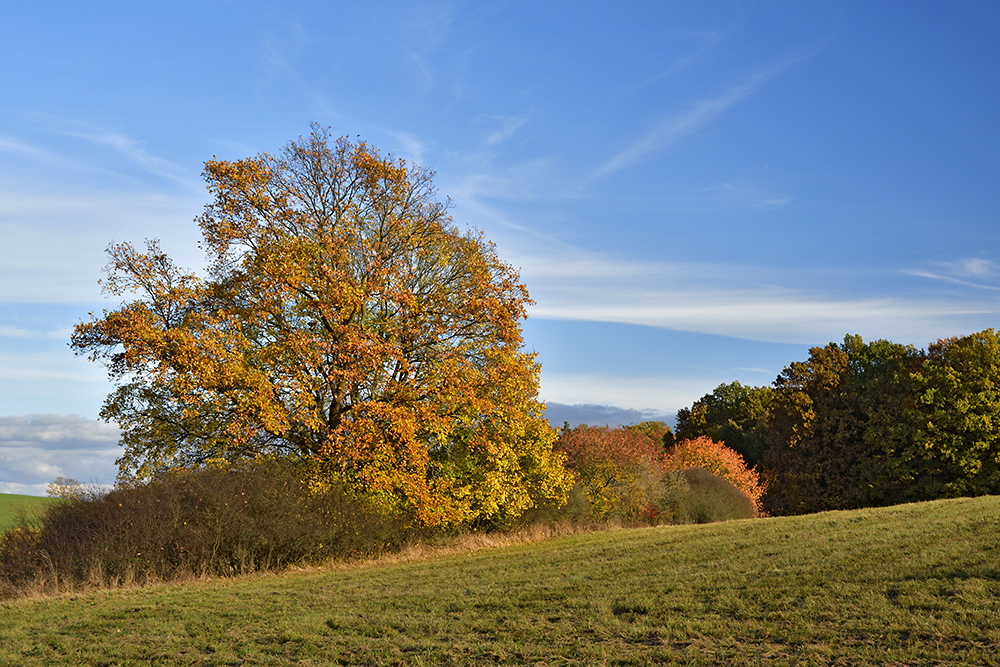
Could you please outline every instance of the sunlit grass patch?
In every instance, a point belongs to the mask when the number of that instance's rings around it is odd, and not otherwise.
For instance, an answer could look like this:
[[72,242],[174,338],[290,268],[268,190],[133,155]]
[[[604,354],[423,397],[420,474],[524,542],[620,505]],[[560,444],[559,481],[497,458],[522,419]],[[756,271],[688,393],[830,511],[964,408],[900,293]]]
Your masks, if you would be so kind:
[[35,518],[54,502],[59,502],[55,498],[14,494],[0,494],[0,533],[16,526],[23,518],[32,524]]

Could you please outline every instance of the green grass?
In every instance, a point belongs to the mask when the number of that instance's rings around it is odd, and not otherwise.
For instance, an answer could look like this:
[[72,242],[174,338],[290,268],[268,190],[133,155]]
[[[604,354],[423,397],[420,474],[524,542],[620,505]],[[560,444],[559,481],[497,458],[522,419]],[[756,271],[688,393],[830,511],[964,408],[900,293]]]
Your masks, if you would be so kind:
[[584,665],[1000,665],[1000,496],[805,516],[580,534],[537,543],[420,558],[249,577],[22,600],[0,604],[0,665],[461,665],[465,664]]
[[17,525],[22,518],[31,519],[41,513],[51,503],[58,500],[48,497],[43,497],[13,494],[6,494],[0,493],[0,533]]

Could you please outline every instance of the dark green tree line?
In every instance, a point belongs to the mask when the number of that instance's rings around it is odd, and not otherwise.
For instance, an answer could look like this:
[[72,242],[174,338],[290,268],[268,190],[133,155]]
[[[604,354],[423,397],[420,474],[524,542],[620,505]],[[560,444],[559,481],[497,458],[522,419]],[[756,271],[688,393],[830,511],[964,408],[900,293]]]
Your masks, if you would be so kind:
[[724,441],[760,470],[769,484],[764,507],[773,514],[791,514],[834,509],[873,506],[946,497],[1000,493],[1000,341],[994,329],[935,342],[926,351],[884,340],[866,342],[858,335],[847,335],[842,343],[811,348],[808,360],[789,364],[770,387],[748,387],[735,383],[723,385],[678,413],[677,434],[679,440],[704,435]]
[[758,464],[766,447],[767,417],[770,412],[774,391],[769,387],[753,387],[734,382],[720,385],[712,393],[702,397],[689,408],[678,410],[675,438],[679,441],[705,436],[717,441],[723,441],[742,456],[749,466],[754,466]]

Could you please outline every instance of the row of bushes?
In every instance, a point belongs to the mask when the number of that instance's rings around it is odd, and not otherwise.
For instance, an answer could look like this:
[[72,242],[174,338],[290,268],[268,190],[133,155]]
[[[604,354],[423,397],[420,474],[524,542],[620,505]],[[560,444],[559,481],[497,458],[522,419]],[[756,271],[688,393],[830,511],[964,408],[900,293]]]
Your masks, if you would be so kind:
[[0,599],[39,590],[52,591],[92,586],[101,587],[211,575],[224,576],[285,567],[292,564],[368,555],[396,549],[414,536],[411,520],[403,516],[384,516],[365,508],[365,503],[340,488],[311,489],[295,466],[265,461],[238,468],[170,472],[145,485],[82,497],[78,494],[52,506],[42,518],[42,527],[23,526],[0,536]]
[[[303,564],[373,555],[398,549],[407,542],[431,536],[418,530],[413,516],[386,516],[340,486],[311,484],[301,467],[287,462],[265,461],[234,467],[170,471],[145,484],[99,493],[66,483],[57,486],[62,502],[51,505],[39,528],[25,525],[0,536],[0,599],[36,592],[137,584],[205,576],[227,576]],[[642,525],[694,523],[753,517],[759,514],[760,483],[735,452],[706,438],[664,448],[665,425],[647,424],[637,427],[618,429],[587,427],[564,429],[557,446],[578,481],[565,505],[534,508],[506,530],[542,523],[576,526],[599,524]]]

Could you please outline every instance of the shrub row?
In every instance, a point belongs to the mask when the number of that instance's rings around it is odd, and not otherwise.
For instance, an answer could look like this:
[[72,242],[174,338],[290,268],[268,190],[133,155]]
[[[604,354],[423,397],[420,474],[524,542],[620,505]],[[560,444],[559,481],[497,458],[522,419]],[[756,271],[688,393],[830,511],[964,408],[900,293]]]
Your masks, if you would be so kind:
[[172,472],[144,485],[54,504],[43,517],[41,528],[23,526],[0,536],[0,599],[35,590],[69,590],[90,586],[109,586],[212,575],[229,575],[279,568],[294,564],[373,554],[398,548],[412,536],[409,517],[384,517],[365,509],[363,501],[349,496],[342,488],[310,489],[299,471],[292,466],[272,462],[257,463],[240,468]]
[[[267,461],[223,468],[171,471],[147,483],[104,493],[76,491],[50,507],[42,517],[40,527],[25,525],[0,535],[0,599],[31,593],[138,584],[206,576],[226,576],[393,551],[417,537],[413,516],[386,516],[340,487],[310,485],[310,476],[294,464]],[[699,523],[757,516],[759,489],[736,453],[705,438],[665,448],[656,430],[581,427],[564,430],[558,446],[578,480],[565,504],[537,508],[506,529],[522,528],[531,523],[567,525],[576,528],[603,524],[640,525]]]

